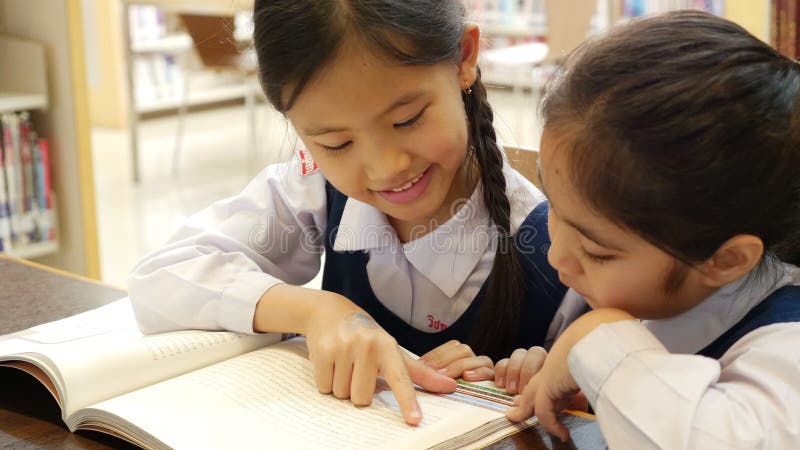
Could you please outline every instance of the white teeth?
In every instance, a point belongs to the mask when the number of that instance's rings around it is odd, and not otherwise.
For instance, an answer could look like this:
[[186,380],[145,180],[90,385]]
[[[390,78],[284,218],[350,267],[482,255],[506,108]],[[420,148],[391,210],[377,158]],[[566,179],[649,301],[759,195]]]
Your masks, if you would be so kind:
[[404,191],[408,189],[414,184],[418,182],[422,177],[423,174],[420,174],[420,175],[405,185],[399,188],[391,190],[394,192],[400,192]]
[[405,185],[399,188],[391,190],[394,192],[401,192],[410,188],[413,184],[413,182],[410,182]]

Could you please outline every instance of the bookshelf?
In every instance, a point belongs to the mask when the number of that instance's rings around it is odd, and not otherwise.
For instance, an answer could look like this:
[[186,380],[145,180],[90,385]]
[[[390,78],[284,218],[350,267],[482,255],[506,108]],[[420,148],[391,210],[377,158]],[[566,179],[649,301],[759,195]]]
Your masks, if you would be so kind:
[[99,278],[99,268],[89,125],[81,0],[0,0],[0,33],[8,37],[16,49],[0,48],[0,109],[7,111],[29,110],[39,135],[47,138],[51,152],[50,165],[53,191],[58,193],[58,204],[53,224],[57,230],[58,241],[13,248],[12,255],[26,258],[31,258],[45,265],[95,278]]
[[47,107],[47,100],[46,95],[42,94],[31,93],[0,90],[0,112],[27,111],[43,109]]
[[[35,41],[4,35],[0,39],[0,114],[14,114],[20,112],[31,112],[44,111],[48,108],[46,69],[44,47]],[[23,244],[16,242],[9,248],[11,237],[9,231],[23,235],[32,235],[34,229],[38,229],[38,219],[48,217],[47,223],[53,222],[49,216],[52,212],[38,212],[39,198],[25,197],[26,200],[36,204],[37,221],[33,220],[32,206],[28,206],[28,230],[18,229],[23,222],[18,215],[13,224],[10,216],[3,218],[6,236],[0,236],[2,240],[3,253],[25,259],[35,258],[53,254],[58,251],[58,240],[33,241]],[[14,160],[14,166],[3,167],[3,172],[0,176],[3,182],[0,189],[4,189],[1,197],[7,202],[10,191],[5,191],[10,180],[5,176],[10,172],[14,172],[15,190],[17,186],[32,187],[34,182],[26,184],[23,178],[24,167],[20,160],[22,153],[21,147],[4,142],[5,150],[11,150],[11,156],[3,153],[4,157]],[[21,195],[14,199],[14,205],[21,205],[23,199]],[[29,177],[34,173],[29,159],[27,174]],[[42,166],[36,166],[36,175],[42,177]],[[46,236],[58,236],[54,233],[51,235],[48,229]],[[20,131],[16,126],[15,134]],[[13,141],[19,143],[22,138]],[[20,211],[11,213],[20,215]],[[32,145],[28,144],[29,153]]]

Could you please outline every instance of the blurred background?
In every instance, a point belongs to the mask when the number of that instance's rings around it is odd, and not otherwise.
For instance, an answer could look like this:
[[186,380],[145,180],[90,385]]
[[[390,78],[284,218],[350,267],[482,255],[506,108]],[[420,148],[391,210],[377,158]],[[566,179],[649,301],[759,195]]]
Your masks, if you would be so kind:
[[[0,251],[123,287],[128,271],[141,256],[163,244],[182,219],[216,200],[235,194],[266,164],[290,159],[298,145],[290,125],[265,102],[257,83],[251,45],[253,0],[0,0],[0,112],[2,160],[0,175]],[[796,25],[800,15],[798,0],[464,0],[470,15],[482,28],[481,66],[496,116],[495,124],[502,143],[537,148],[541,129],[537,112],[538,99],[555,63],[585,38],[631,18],[676,9],[702,9],[734,21],[796,60],[800,48]]]

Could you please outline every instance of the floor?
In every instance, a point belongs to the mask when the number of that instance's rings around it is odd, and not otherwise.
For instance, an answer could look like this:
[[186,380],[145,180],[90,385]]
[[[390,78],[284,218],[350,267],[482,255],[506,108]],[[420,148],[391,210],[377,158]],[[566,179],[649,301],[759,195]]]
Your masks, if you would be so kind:
[[[216,200],[236,194],[260,168],[267,164],[291,158],[289,126],[282,116],[263,104],[258,107],[257,156],[255,163],[249,161],[247,147],[247,117],[245,107],[229,106],[190,114],[187,118],[178,174],[172,175],[172,159],[177,121],[174,116],[143,121],[140,126],[140,153],[141,183],[132,183],[132,160],[127,130],[96,128],[92,130],[96,202],[99,236],[101,275],[104,282],[124,288],[128,272],[142,256],[162,245],[183,219]],[[536,97],[529,95],[515,95],[508,90],[492,89],[488,93],[495,112],[495,126],[502,143],[538,147],[540,128]]]

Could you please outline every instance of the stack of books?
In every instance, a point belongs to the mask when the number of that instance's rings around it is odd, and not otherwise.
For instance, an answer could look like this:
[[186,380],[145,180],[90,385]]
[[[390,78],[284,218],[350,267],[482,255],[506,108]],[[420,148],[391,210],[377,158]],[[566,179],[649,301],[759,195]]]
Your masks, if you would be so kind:
[[6,252],[35,243],[56,241],[49,165],[50,154],[47,140],[38,137],[32,126],[27,112],[0,114],[0,251]]

